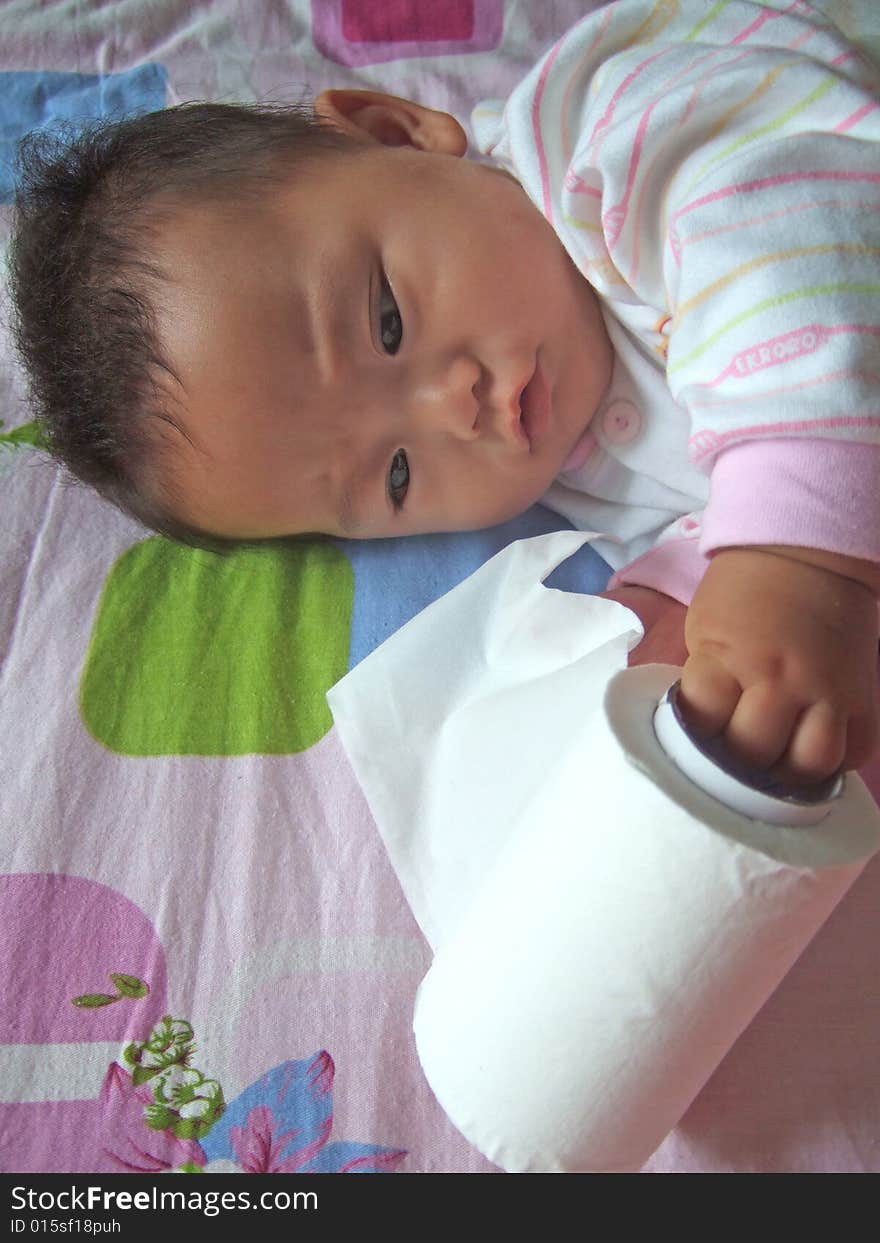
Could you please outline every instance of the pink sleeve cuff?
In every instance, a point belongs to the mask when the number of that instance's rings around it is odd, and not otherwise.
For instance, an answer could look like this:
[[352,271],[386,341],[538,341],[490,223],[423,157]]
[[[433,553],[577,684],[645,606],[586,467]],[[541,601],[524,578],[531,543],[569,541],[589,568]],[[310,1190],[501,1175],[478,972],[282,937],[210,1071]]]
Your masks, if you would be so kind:
[[735,545],[768,544],[790,545],[824,550],[876,562],[880,561],[880,444],[813,438],[752,440],[732,446],[719,455],[712,470],[710,498],[703,515],[700,549],[707,556],[719,549]]
[[701,553],[698,539],[693,538],[666,540],[618,571],[608,583],[608,588],[614,588],[625,584],[648,587],[670,596],[688,606],[710,561]]
[[650,587],[689,605],[714,552],[726,547],[771,544],[811,547],[880,563],[880,445],[826,440],[790,438],[743,442],[722,452],[712,470],[710,499],[703,514],[700,538],[667,539],[614,575],[608,587],[626,584]]

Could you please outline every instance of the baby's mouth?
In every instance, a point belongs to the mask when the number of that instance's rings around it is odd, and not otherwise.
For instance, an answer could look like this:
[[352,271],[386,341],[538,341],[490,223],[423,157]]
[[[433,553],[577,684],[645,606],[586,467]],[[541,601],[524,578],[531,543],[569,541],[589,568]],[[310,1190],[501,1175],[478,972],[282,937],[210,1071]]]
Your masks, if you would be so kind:
[[532,450],[543,436],[549,423],[551,404],[551,397],[549,385],[538,360],[534,372],[522,392],[520,398],[520,417],[519,422]]

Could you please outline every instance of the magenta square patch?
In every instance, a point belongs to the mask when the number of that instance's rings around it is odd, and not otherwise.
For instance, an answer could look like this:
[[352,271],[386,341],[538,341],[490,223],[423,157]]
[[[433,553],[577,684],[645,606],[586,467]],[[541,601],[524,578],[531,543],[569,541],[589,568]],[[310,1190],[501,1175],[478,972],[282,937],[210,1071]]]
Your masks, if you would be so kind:
[[342,18],[342,33],[346,40],[357,43],[371,42],[390,43],[411,42],[464,41],[472,37],[474,25],[474,0],[446,0],[441,6],[426,0],[385,0],[381,5],[374,0],[341,0]]
[[311,0],[314,45],[328,59],[349,66],[374,64],[396,59],[482,52],[499,47],[503,31],[504,0],[445,0],[441,5],[435,0]]

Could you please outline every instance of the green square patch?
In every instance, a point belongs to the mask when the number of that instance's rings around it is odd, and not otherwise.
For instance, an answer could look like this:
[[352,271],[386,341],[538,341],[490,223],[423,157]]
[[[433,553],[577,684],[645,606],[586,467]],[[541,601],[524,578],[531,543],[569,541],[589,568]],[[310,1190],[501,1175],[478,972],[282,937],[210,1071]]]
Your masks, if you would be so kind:
[[331,544],[318,541],[237,550],[226,557],[191,549],[152,537],[128,550],[111,569],[102,594],[80,686],[80,710],[85,726],[99,743],[116,752],[132,756],[282,754],[301,752],[319,741],[333,724],[325,693],[347,670],[353,599],[353,571],[348,559]]

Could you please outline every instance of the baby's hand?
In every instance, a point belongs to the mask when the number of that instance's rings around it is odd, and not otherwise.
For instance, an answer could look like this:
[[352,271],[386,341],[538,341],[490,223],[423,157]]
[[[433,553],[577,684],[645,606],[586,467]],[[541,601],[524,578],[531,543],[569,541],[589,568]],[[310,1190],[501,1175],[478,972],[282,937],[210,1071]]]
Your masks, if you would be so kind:
[[806,783],[822,780],[840,768],[859,768],[871,757],[878,740],[877,666],[878,616],[874,570],[868,563],[809,550],[737,548],[716,553],[689,607],[684,630],[689,655],[683,669],[679,702],[689,726],[699,737],[722,735],[731,752],[754,769],[771,769],[781,780]]

